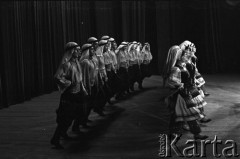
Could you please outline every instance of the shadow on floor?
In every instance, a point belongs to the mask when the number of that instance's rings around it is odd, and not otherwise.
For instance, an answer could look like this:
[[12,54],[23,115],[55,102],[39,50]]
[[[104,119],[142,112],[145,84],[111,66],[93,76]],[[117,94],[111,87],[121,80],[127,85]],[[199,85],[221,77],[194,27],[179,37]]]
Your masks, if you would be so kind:
[[72,141],[63,141],[68,145],[65,150],[68,153],[77,153],[87,151],[92,147],[87,143],[89,143],[98,138],[102,135],[106,133],[107,129],[111,124],[115,120],[116,120],[124,110],[126,109],[115,106],[108,106],[108,110],[106,112],[106,116],[104,117],[98,117],[88,125],[91,125],[89,129],[82,134],[77,137],[76,140]]
[[114,103],[116,103],[123,100],[127,100],[131,99],[131,98],[143,93],[153,90],[158,89],[158,87],[154,86],[152,87],[146,87],[140,90],[141,89],[136,89],[132,92],[131,92],[125,96],[121,98],[117,101]]

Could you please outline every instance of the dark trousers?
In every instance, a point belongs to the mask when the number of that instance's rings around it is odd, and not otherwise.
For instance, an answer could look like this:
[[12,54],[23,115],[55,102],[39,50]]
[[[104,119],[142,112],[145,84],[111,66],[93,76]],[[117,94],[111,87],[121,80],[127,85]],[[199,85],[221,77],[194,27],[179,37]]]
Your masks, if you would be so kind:
[[107,94],[109,99],[113,97],[115,92],[114,79],[115,77],[113,76],[115,76],[113,72],[114,71],[107,71],[107,75],[108,79],[107,84],[106,82],[105,86],[108,91]]
[[99,85],[94,85],[91,89],[91,93],[87,101],[87,106],[88,104],[87,108],[87,112],[86,117],[88,120],[88,116],[89,116],[92,109],[92,108],[97,107],[95,105],[97,104],[97,100],[96,102],[98,91],[99,91],[98,86]]
[[73,130],[74,128],[78,129],[79,127],[79,125],[84,125],[86,124],[91,111],[94,106],[96,101],[95,101],[98,89],[97,90],[97,85],[95,85],[91,87],[91,94],[89,94],[89,95],[85,100],[84,104],[83,105],[83,112],[82,116],[81,113],[77,115],[76,119],[74,121],[73,126]]
[[141,83],[141,72],[140,68],[138,64],[133,64],[135,65],[130,66],[128,70],[129,70],[129,84],[131,89],[133,90],[134,86],[135,81],[136,82]]
[[142,83],[142,81],[141,77],[142,79],[140,67],[138,64],[134,64],[133,67],[134,74],[133,79],[131,82],[131,86],[132,84],[133,86],[136,81],[139,85],[140,84]]
[[134,73],[134,69],[133,65],[128,67],[129,79],[129,88],[134,89],[132,88],[133,86],[135,76]]
[[123,93],[123,92],[128,90],[129,86],[129,77],[127,68],[121,67],[120,67],[117,73],[120,80],[119,84],[118,82],[119,88],[119,93]]
[[107,82],[105,81],[99,76],[98,80],[99,82],[98,87],[98,91],[96,95],[95,102],[96,102],[93,109],[94,109],[95,112],[99,112],[103,111],[103,109],[107,102],[110,95],[111,91],[109,87]]
[[67,136],[67,131],[71,124],[72,124],[73,120],[77,118],[78,115],[79,117],[79,121],[83,120],[84,113],[83,106],[84,100],[84,96],[82,93],[74,94],[65,92],[61,95],[60,100],[59,108],[56,110],[57,116],[56,123],[57,121],[57,127],[52,138],[54,140],[58,142],[61,136],[63,137]]

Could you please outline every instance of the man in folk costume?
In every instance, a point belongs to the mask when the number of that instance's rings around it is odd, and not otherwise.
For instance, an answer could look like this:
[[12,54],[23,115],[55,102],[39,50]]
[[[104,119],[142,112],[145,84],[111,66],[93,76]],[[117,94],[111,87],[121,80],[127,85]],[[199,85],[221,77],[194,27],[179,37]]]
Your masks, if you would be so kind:
[[54,77],[61,92],[60,102],[59,107],[56,112],[57,114],[57,120],[56,118],[57,126],[55,132],[51,140],[51,144],[55,146],[58,150],[63,148],[61,144],[60,143],[60,137],[67,139],[69,138],[67,134],[67,131],[70,126],[77,115],[82,114],[83,114],[83,109],[84,99],[87,94],[88,94],[83,84],[82,79],[82,72],[81,67],[78,61],[78,57],[79,51],[80,48],[78,44],[74,42],[68,42],[65,47],[65,54],[59,67]]
[[92,44],[92,45],[94,49],[94,51],[96,51],[98,47],[98,39],[94,37],[90,37],[89,39],[88,37],[87,43]]
[[139,75],[137,76],[136,80],[138,84],[138,88],[141,89],[143,89],[142,82],[143,82],[143,78],[141,77],[143,77],[142,73],[141,66],[143,62],[143,57],[141,52],[142,48],[142,45],[139,41],[136,46],[136,54],[138,66],[138,71]]
[[118,72],[117,71],[117,59],[115,51],[116,51],[117,47],[117,45],[114,38],[110,38],[109,41],[111,45],[110,47],[110,51],[109,52],[112,57],[113,61],[113,63],[114,67],[112,68],[116,69],[112,71]]
[[107,82],[110,88],[110,93],[108,97],[108,103],[111,104],[112,104],[111,100],[110,99],[114,96],[115,92],[114,78],[115,74],[114,75],[113,70],[116,70],[114,66],[114,64],[110,49],[111,49],[111,42],[109,41],[110,37],[108,36],[104,36],[100,39],[106,40],[108,41],[106,45],[104,45],[103,52],[105,66],[108,79],[108,82]]
[[128,66],[129,82],[129,89],[132,91],[134,91],[134,84],[133,86],[134,82],[135,74],[133,64],[134,66],[135,58],[134,47],[135,43],[132,43],[132,42],[128,44],[128,49],[127,47],[128,51],[127,49],[128,57],[129,64]]
[[87,41],[88,43],[92,44],[92,45],[94,49],[94,54],[93,58],[95,58],[97,62],[97,66],[98,84],[98,91],[96,95],[95,102],[96,103],[93,110],[101,116],[102,116],[106,115],[103,112],[103,108],[106,103],[106,93],[104,89],[104,84],[106,80],[105,79],[106,73],[105,69],[104,60],[102,53],[102,51],[100,51],[103,46],[102,45],[102,40],[100,44],[98,43],[98,39],[94,37],[90,37]]
[[[129,63],[130,69],[129,67],[130,83],[130,90],[134,91],[134,83],[138,81],[139,80],[140,80],[141,75],[139,63],[139,58],[136,48],[137,50],[137,46],[138,46],[136,41],[134,41],[130,47],[129,49],[129,53],[130,59]],[[140,84],[139,87],[141,90]]]
[[117,73],[118,71],[118,63],[116,54],[117,44],[114,38],[110,38],[109,41],[111,45],[109,53],[112,57],[113,63],[112,72],[113,78],[112,82],[113,80],[113,89],[112,89],[114,94],[116,95],[115,98],[115,99],[118,98],[117,96],[122,88],[120,87],[120,83],[122,82],[120,78]]
[[116,97],[116,99],[118,99],[124,96],[125,91],[128,91],[129,87],[129,83],[128,78],[129,80],[128,73],[128,66],[129,64],[127,50],[127,44],[126,42],[122,42],[116,50],[117,62],[118,60],[117,64],[118,72],[117,71],[118,76],[121,80],[120,84],[120,88],[121,88],[118,93]]
[[98,77],[98,61],[95,55],[95,53],[93,45],[87,43],[82,46],[82,55],[80,59],[80,63],[82,68],[83,76],[83,82],[87,91],[88,91],[89,97],[87,101],[86,111],[85,118],[85,125],[87,124],[88,118],[92,109],[96,107],[96,99],[99,87]]
[[125,51],[124,51],[126,56],[125,56],[127,61],[127,65],[128,77],[128,88],[126,93],[129,94],[130,94],[130,87],[131,87],[130,83],[131,79],[130,81],[131,78],[130,73],[131,71],[130,70],[132,69],[132,65],[130,65],[130,60],[131,62],[130,58],[131,60],[131,56],[129,52],[132,42],[126,42],[126,46]]
[[149,77],[151,76],[150,68],[149,67],[151,66],[149,66],[152,59],[153,58],[150,50],[150,45],[149,43],[145,43],[142,49],[142,59],[143,61],[141,66],[142,78]]
[[109,96],[111,91],[109,86],[108,85],[108,79],[105,66],[105,62],[103,54],[103,50],[106,44],[107,44],[107,40],[100,40],[98,44],[98,46],[95,53],[98,61],[99,75],[98,73],[99,81],[99,91],[97,95],[97,107],[99,107],[95,110],[103,110],[97,113],[100,114],[98,115],[104,116],[104,113],[101,112],[104,110],[104,105],[105,107],[106,103],[110,101]]

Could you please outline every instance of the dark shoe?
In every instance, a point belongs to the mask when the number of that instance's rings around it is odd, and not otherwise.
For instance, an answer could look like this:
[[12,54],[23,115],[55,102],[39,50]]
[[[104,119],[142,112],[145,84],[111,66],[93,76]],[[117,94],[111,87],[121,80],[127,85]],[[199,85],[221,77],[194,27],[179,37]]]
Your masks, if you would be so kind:
[[96,109],[92,111],[94,112],[101,116],[103,115],[104,117],[104,114],[102,110],[103,109]]
[[111,105],[113,105],[113,102],[111,102],[110,98],[107,102]]
[[72,132],[77,133],[81,133],[81,132],[78,126],[76,127],[73,126],[72,128]]
[[[63,139],[66,140],[71,141],[76,139],[72,137],[71,137],[67,135],[68,136],[63,136]],[[80,133],[81,133],[81,132],[80,131]]]
[[[82,124],[83,129],[84,128],[88,128],[87,129],[91,127],[86,124]],[[81,132],[80,131],[80,133],[81,133]]]
[[143,89],[142,85],[141,84],[140,86],[137,87],[141,90]]
[[99,111],[98,114],[103,117],[106,116],[102,111]]
[[194,137],[195,141],[196,140],[200,139],[201,140],[207,139],[209,137],[207,135],[203,135],[198,134],[194,135]]
[[115,97],[116,100],[118,100],[123,97],[119,94],[118,93]]
[[130,87],[130,89],[133,93],[134,90],[134,87]]
[[211,95],[207,92],[204,92],[205,97],[206,96],[208,96]]
[[94,122],[92,120],[88,119],[87,120],[88,123]]
[[211,119],[205,117],[201,119],[200,122],[203,123],[207,123],[211,121]]
[[51,139],[50,143],[55,146],[55,149],[64,149],[64,147],[60,144],[58,140]]
[[105,116],[105,115],[102,110],[94,110],[94,112],[101,116]]

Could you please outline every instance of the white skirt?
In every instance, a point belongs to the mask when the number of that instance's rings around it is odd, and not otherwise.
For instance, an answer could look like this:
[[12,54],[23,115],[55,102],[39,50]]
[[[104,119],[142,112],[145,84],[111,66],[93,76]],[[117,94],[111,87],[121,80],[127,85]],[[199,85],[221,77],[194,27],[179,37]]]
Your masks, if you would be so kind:
[[[184,121],[191,121],[203,118],[204,117],[201,113],[199,109],[199,107],[201,107],[207,104],[206,102],[202,104],[197,107],[195,107],[187,108],[185,100],[184,100],[180,94],[178,94],[177,100],[175,108],[176,117],[175,121],[177,122]],[[195,97],[194,100],[200,100],[197,98],[201,98],[200,94],[199,96]]]

